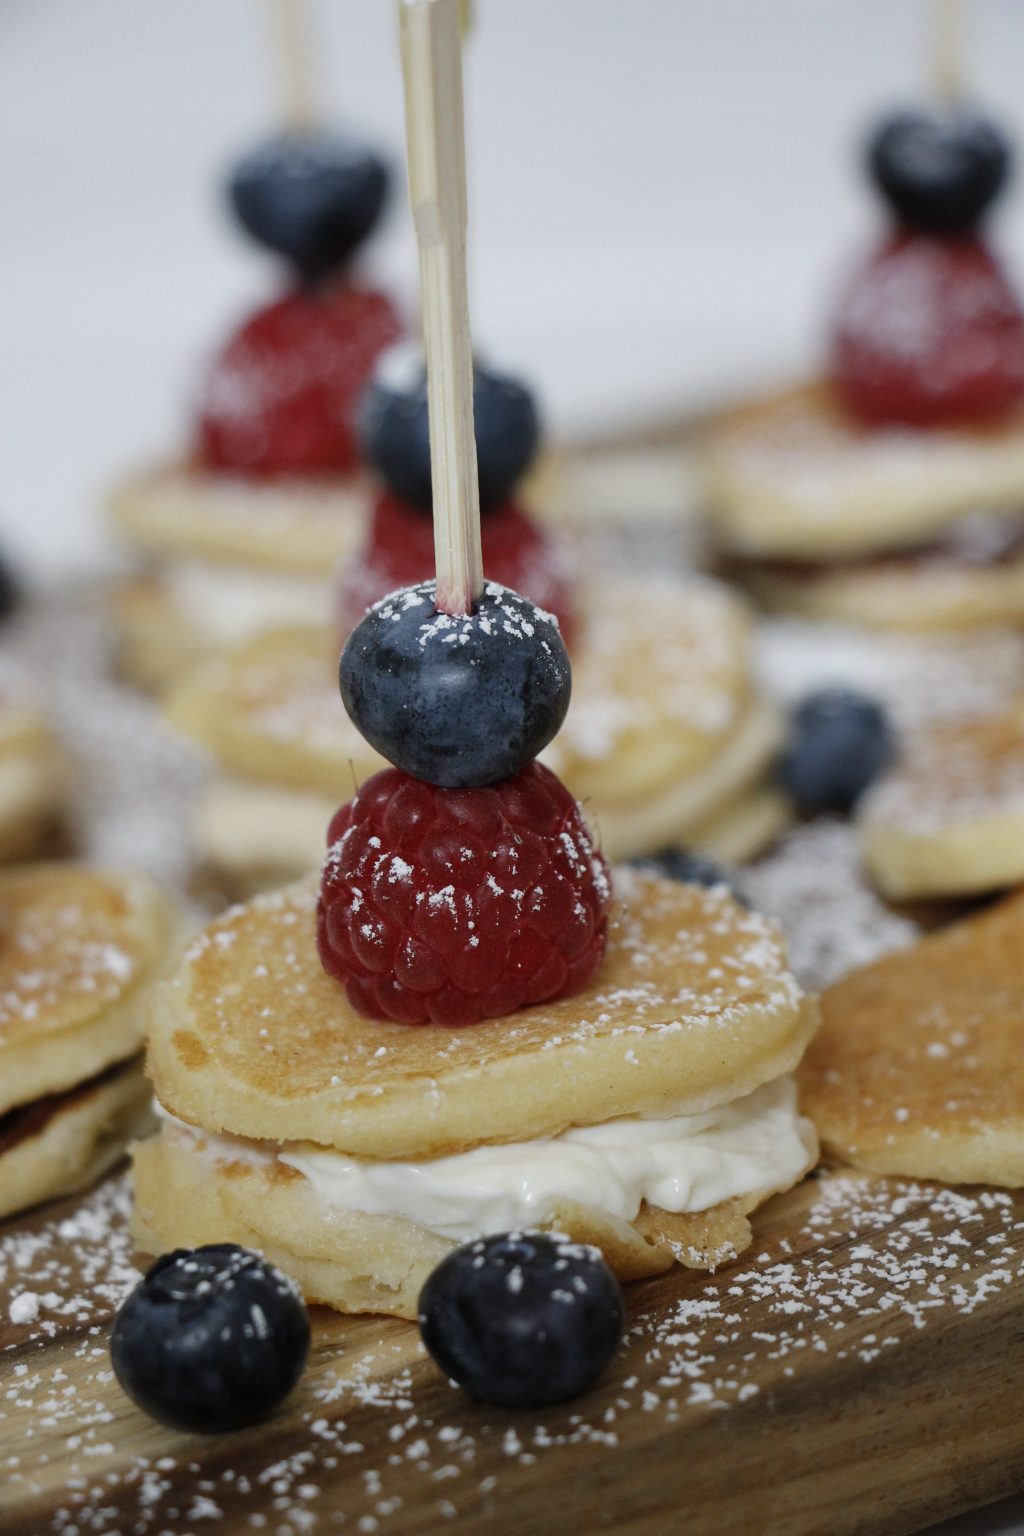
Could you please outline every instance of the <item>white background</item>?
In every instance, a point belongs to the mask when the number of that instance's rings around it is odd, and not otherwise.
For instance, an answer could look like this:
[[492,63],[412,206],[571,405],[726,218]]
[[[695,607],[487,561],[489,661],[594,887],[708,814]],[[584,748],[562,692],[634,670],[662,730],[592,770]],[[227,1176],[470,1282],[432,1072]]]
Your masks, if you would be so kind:
[[[879,218],[854,161],[858,134],[876,109],[919,93],[925,79],[928,6],[915,0],[479,0],[467,62],[473,306],[477,343],[539,381],[553,426],[567,433],[647,418],[807,364],[815,356],[825,304],[843,264],[871,237]],[[200,360],[240,312],[275,288],[274,266],[236,235],[218,201],[217,180],[237,152],[276,125],[279,107],[270,6],[254,0],[2,0],[0,29],[0,539],[54,570],[97,558],[98,500],[111,474],[181,444]],[[323,0],[313,5],[321,92],[330,114],[401,154],[402,119],[393,5],[387,0]],[[971,12],[969,66],[978,94],[1024,137],[1024,6],[1020,0],[976,0]],[[401,187],[369,262],[408,292],[415,267]],[[1024,254],[1024,192],[1016,190],[997,223],[1009,254]]]

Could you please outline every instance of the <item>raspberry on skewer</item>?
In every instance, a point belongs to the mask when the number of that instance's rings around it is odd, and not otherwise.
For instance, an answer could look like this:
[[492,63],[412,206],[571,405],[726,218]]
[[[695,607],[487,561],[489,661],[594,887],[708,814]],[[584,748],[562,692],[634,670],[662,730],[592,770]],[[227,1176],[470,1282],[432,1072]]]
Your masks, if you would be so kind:
[[[400,588],[422,581],[433,568],[432,495],[426,371],[421,356],[401,344],[384,355],[360,406],[358,425],[362,457],[382,478],[385,489],[374,505],[364,546],[346,570],[339,596],[340,629],[345,637],[371,605]],[[490,579],[523,595],[557,618],[564,640],[571,645],[576,618],[571,557],[565,541],[541,527],[516,500],[516,486],[536,455],[541,432],[534,395],[520,380],[474,362],[473,405],[484,563]]]
[[[397,769],[377,774],[332,821],[318,909],[318,948],[325,970],[345,985],[351,1003],[368,1015],[411,1024],[467,1025],[574,992],[589,982],[605,951],[610,890],[607,869],[574,800],[556,778],[533,760],[564,720],[572,678],[558,624],[523,596],[484,579],[465,265],[465,175],[456,12],[451,5],[419,4],[402,7],[411,193],[421,256],[436,579],[399,591],[372,608],[349,637],[339,665],[343,701],[356,726]],[[521,444],[504,447],[506,465],[521,457]]]

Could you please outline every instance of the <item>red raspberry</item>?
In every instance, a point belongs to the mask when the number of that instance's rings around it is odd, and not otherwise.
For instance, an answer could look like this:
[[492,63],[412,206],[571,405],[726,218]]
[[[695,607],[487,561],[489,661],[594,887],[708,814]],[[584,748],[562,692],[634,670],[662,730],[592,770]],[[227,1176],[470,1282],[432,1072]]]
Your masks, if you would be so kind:
[[392,768],[372,776],[332,820],[318,910],[317,946],[325,971],[344,984],[351,1004],[363,1014],[409,1024],[468,1025],[579,991],[593,976],[605,952],[610,888],[607,866],[594,845],[576,802],[552,772],[535,762],[495,787],[456,790],[436,788]]
[[231,336],[214,361],[206,381],[198,425],[197,453],[203,465],[264,477],[331,473],[352,469],[358,458],[352,418],[379,354],[399,336],[402,327],[390,300],[381,293],[337,284],[325,289],[298,290],[257,311]]
[[838,389],[849,408],[867,423],[899,423],[922,426],[976,422],[1001,416],[1024,398],[1024,317],[1011,287],[994,257],[979,240],[900,232],[885,243],[855,275],[842,300],[832,343],[832,369]]
[[[434,535],[430,513],[385,493],[375,507],[367,544],[348,570],[339,595],[339,614],[342,632],[347,636],[370,606],[393,591],[428,579],[434,571]],[[570,645],[574,618],[572,573],[563,543],[537,526],[526,513],[511,501],[486,512],[482,519],[482,545],[486,577],[521,594],[557,617],[564,641]]]

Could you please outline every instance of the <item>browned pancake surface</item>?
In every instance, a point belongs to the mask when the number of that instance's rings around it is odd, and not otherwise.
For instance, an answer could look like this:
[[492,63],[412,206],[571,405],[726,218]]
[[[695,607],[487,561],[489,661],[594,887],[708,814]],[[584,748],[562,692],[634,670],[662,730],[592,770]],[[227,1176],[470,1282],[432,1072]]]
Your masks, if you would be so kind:
[[868,1169],[962,1182],[1024,1183],[1024,896],[1023,892],[997,906],[853,973],[826,991],[822,999],[822,1028],[810,1046],[800,1072],[802,1106],[815,1122],[826,1148],[841,1158]]
[[317,881],[308,880],[228,913],[193,943],[177,976],[159,989],[152,1017],[150,1066],[160,1098],[175,1114],[207,1129],[278,1140],[306,1139],[375,1157],[435,1155],[469,1145],[554,1133],[565,1126],[684,1104],[702,1107],[738,1096],[793,1067],[815,1021],[788,969],[780,936],[766,920],[739,907],[723,890],[708,891],[626,871],[617,872],[618,899],[606,959],[594,982],[577,996],[460,1030],[381,1023],[355,1014],[341,987],[321,970],[313,936]]

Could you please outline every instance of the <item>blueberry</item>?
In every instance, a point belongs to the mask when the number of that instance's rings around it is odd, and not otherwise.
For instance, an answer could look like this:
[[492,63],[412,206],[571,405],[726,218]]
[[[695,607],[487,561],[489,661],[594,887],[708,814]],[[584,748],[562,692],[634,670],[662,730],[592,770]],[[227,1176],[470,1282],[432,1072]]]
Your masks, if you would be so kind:
[[[431,508],[432,498],[426,375],[421,356],[399,346],[384,358],[362,401],[359,414],[359,433],[363,457],[372,464],[394,495],[411,504]],[[493,371],[477,361],[474,370],[474,417],[481,507],[485,509],[502,503],[517,483],[536,454],[540,436],[540,421],[532,393],[518,379]]]
[[256,241],[294,264],[303,280],[312,283],[342,267],[376,224],[386,200],[390,180],[387,165],[373,152],[334,134],[306,131],[289,133],[265,143],[241,161],[228,183],[229,200],[240,223]]
[[724,885],[741,905],[749,905],[735,872],[720,865],[709,856],[700,852],[678,847],[666,847],[654,853],[638,856],[628,861],[634,867],[648,870],[684,884],[694,884],[708,888]]
[[849,813],[866,789],[892,758],[894,747],[892,734],[884,709],[874,700],[842,688],[828,688],[805,697],[793,715],[790,739],[779,764],[780,779],[800,814]]
[[621,1288],[599,1251],[546,1233],[506,1233],[467,1243],[448,1255],[429,1276],[418,1299],[419,1322],[424,1344],[436,1363],[474,1398],[497,1406],[537,1408],[569,1399],[587,1390],[607,1366],[622,1338],[624,1315]]
[[433,580],[394,593],[371,608],[347,640],[339,665],[340,690],[348,713],[365,739],[391,763],[416,778],[446,788],[477,787],[495,783],[518,772],[552,739],[564,720],[571,692],[571,670],[568,654],[554,618],[511,590],[489,582],[472,615],[456,618],[436,611]]
[[904,111],[883,121],[867,145],[870,173],[898,220],[909,227],[939,234],[964,233],[974,228],[1002,188],[1010,170],[1011,153],[1007,140],[992,122],[966,107]]
[[154,1418],[177,1429],[205,1434],[236,1429],[259,1421],[291,1391],[304,1368],[311,1340],[306,1306],[293,1282],[260,1256],[235,1244],[214,1244],[192,1250],[177,1250],[158,1259],[124,1302],[115,1319],[111,1343],[112,1364],[119,1383],[135,1403]]
[[0,622],[7,621],[20,605],[22,594],[21,584],[9,564],[4,559],[0,557]]

